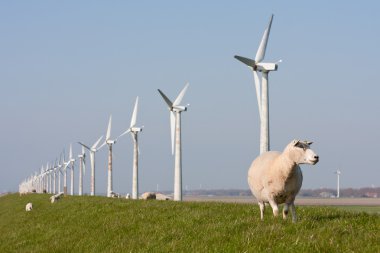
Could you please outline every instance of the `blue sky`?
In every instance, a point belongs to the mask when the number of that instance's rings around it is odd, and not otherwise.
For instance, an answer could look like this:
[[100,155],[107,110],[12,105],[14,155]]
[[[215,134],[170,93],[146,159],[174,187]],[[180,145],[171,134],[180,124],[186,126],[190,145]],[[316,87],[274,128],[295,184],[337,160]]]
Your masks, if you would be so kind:
[[[189,2],[169,1],[63,1],[1,1],[0,6],[0,106],[2,142],[0,149],[1,166],[0,191],[16,190],[20,181],[48,162],[55,160],[63,149],[80,140],[91,145],[100,135],[105,134],[109,115],[113,115],[112,135],[117,136],[128,127],[136,95],[140,97],[138,124],[146,126],[140,137],[140,185],[142,191],[156,189],[169,190],[173,188],[174,159],[171,155],[168,111],[157,91],[158,87],[173,99],[188,81],[190,86],[183,102],[191,104],[187,112],[183,113],[183,185],[190,189],[203,188],[248,188],[246,177],[248,168],[259,152],[259,122],[256,98],[252,75],[246,67],[232,57],[237,54],[253,58],[271,14],[275,14],[265,60],[274,62],[283,59],[277,72],[270,73],[270,124],[272,150],[281,150],[294,138],[314,140],[313,149],[320,154],[320,162],[315,166],[303,166],[305,188],[335,187],[334,169],[341,168],[341,187],[379,186],[380,172],[377,159],[380,148],[379,94],[380,24],[378,1],[320,1],[311,3],[303,1],[280,2],[276,1],[193,1]],[[114,147],[114,189],[118,192],[130,192],[132,179],[132,140],[124,137]],[[107,153],[105,148],[97,154],[97,188],[101,193],[106,191],[106,163]],[[89,172],[85,180],[86,193],[89,189]],[[80,152],[80,147],[74,144],[74,153]]]

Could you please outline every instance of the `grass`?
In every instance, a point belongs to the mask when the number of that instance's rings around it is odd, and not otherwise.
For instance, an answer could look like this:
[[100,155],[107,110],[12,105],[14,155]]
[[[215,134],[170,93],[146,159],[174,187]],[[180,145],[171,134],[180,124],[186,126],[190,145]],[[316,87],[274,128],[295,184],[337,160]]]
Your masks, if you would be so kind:
[[380,214],[380,206],[334,206],[337,208],[343,210],[355,212],[364,212],[372,214]]
[[[380,215],[350,212],[328,207],[297,207],[299,222],[295,224],[291,223],[290,219],[285,221],[280,218],[273,218],[269,210],[267,210],[264,223],[259,220],[259,208],[254,205],[211,202],[207,203],[160,201],[136,201],[121,199],[111,199],[103,197],[75,196],[68,196],[58,203],[51,204],[47,194],[21,196],[11,194],[0,198],[0,252],[380,252]],[[33,211],[25,213],[25,205],[29,202],[33,203]]]

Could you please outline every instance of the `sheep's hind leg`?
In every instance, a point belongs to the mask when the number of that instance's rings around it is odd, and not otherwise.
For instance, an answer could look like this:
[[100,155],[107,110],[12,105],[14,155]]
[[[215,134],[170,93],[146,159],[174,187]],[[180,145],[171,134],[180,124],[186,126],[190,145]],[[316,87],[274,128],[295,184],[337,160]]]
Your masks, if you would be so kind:
[[264,217],[265,206],[264,202],[259,201],[258,204],[260,208],[260,215],[262,221]]
[[283,212],[283,219],[285,220],[287,217],[289,210],[289,206],[286,202],[284,205]]
[[279,210],[277,203],[276,204],[274,200],[269,200],[269,204],[271,205],[273,211],[273,215],[276,217],[278,216]]
[[297,220],[297,218],[295,206],[293,201],[290,205],[290,209],[292,214],[292,221],[294,224]]

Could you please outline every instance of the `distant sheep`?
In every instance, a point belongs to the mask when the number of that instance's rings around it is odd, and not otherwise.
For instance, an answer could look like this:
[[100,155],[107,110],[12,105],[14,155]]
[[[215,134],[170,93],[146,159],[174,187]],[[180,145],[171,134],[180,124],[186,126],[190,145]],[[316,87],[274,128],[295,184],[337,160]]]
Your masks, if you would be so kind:
[[111,191],[110,196],[113,198],[121,198],[121,195],[118,193]]
[[283,218],[286,219],[288,214],[288,210],[290,206],[293,222],[296,222],[297,218],[294,202],[297,195],[302,185],[303,176],[299,164],[309,164],[314,165],[319,161],[319,157],[314,151],[309,148],[312,142],[295,140],[288,144],[282,153],[274,151],[265,152],[254,160],[248,172],[248,183],[253,194],[256,198],[260,208],[261,219],[262,221],[265,208],[265,203],[269,203],[272,208],[274,216],[278,216],[278,205],[285,203],[283,211]]
[[152,192],[146,192],[142,194],[140,198],[141,199],[148,200],[152,199],[156,199],[156,193]]
[[127,194],[126,195],[126,199],[130,199],[131,197],[129,193]]
[[156,193],[156,199],[159,200],[170,200],[172,199],[168,196],[160,193]]
[[26,211],[30,211],[34,208],[33,207],[32,203],[27,203],[26,205],[26,209],[25,207]]
[[64,193],[62,192],[60,193],[59,193],[50,197],[51,203],[54,203],[61,199],[64,195]]

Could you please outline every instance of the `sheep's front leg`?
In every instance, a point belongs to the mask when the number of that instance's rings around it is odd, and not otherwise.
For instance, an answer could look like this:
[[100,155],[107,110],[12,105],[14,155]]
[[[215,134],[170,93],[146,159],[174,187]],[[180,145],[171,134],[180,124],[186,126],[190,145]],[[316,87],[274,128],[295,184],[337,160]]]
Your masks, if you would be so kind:
[[278,215],[279,211],[277,203],[273,200],[269,200],[269,204],[271,205],[273,212],[273,214],[276,218]]
[[265,206],[264,202],[259,202],[261,201],[258,202],[260,209],[260,215],[262,221],[264,217]]
[[294,224],[297,220],[297,218],[295,206],[293,201],[290,205],[290,208],[292,216],[292,221]]
[[287,217],[289,210],[289,206],[286,202],[283,209],[283,219],[285,220]]

